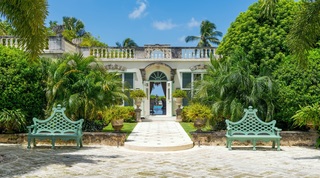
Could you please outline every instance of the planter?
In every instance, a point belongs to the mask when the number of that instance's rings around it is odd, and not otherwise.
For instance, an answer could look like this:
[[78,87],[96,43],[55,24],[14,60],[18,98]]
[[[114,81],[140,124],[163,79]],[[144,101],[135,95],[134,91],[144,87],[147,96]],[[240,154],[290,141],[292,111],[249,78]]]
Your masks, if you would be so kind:
[[196,132],[202,132],[202,130],[200,130],[206,126],[207,119],[199,118],[198,118],[194,120],[194,127],[197,129]]
[[141,106],[142,98],[135,98],[135,104],[137,107],[138,108]]
[[182,104],[182,102],[183,98],[175,98],[176,104],[179,108]]
[[125,120],[121,119],[118,119],[120,120],[114,120],[111,122],[112,126],[115,131],[116,132],[120,132],[120,130],[121,130],[123,126],[123,121]]

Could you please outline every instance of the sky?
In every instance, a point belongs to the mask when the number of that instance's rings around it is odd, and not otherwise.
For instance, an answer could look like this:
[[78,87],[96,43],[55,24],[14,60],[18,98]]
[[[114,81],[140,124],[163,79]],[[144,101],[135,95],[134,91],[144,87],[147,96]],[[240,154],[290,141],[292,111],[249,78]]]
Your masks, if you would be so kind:
[[62,16],[74,17],[82,21],[85,26],[85,30],[101,41],[111,46],[116,46],[115,43],[118,42],[122,43],[124,39],[129,38],[133,39],[140,47],[146,44],[168,44],[175,47],[192,46],[196,46],[196,42],[186,43],[184,40],[186,36],[200,36],[200,25],[202,20],[208,20],[216,25],[216,30],[221,32],[225,35],[229,26],[241,12],[245,12],[250,5],[259,0],[62,0],[48,0],[48,9],[49,13],[46,21],[47,27],[50,21],[56,21],[62,25]]

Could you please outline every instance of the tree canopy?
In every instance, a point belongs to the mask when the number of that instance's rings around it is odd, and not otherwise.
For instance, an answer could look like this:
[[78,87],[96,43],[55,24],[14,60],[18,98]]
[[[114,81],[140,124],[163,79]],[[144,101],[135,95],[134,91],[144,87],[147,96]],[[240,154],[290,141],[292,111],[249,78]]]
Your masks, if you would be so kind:
[[184,39],[187,43],[193,41],[199,40],[197,47],[211,47],[213,43],[214,44],[219,44],[220,42],[218,38],[222,36],[222,34],[220,31],[216,31],[216,25],[213,23],[207,20],[204,21],[203,20],[200,26],[200,36],[188,36]]
[[257,75],[261,74],[263,75],[271,72],[276,66],[280,60],[284,58],[284,56],[290,54],[286,40],[298,8],[297,4],[292,0],[284,0],[279,2],[273,12],[273,18],[264,18],[261,14],[262,8],[260,4],[261,1],[250,6],[246,12],[241,13],[231,25],[228,30],[217,50],[217,53],[226,56],[230,55],[240,48],[247,54],[247,58],[252,64],[253,71]]
[[47,41],[46,34],[47,34],[45,24],[45,20],[48,14],[47,7],[47,0],[2,0],[0,2],[0,12],[1,16],[6,18],[5,19],[15,28],[14,35],[20,38],[21,42],[33,59],[39,56],[46,45],[46,39]]

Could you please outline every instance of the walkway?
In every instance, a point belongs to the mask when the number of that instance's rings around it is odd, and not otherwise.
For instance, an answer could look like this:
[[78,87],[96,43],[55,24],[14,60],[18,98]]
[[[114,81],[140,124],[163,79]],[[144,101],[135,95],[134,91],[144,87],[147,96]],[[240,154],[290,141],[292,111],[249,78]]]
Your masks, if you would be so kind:
[[320,177],[319,166],[320,168],[320,151],[312,148],[296,147],[289,147],[283,146],[281,151],[275,151],[268,148],[260,148],[256,151],[252,151],[252,148],[240,148],[230,151],[226,148],[221,146],[203,146],[181,151],[167,152],[148,152],[134,151],[121,147],[102,146],[86,145],[82,148],[78,150],[73,147],[59,147],[55,150],[51,150],[50,146],[27,150],[25,145],[8,145],[0,144],[0,178],[11,178],[44,177],[48,178],[63,177],[119,177],[123,178],[130,177],[222,177],[312,177]]
[[131,134],[129,136],[127,140],[124,145],[125,148],[134,150],[145,151],[175,151],[189,149],[193,147],[193,143],[190,138],[178,122],[175,122],[175,117],[154,116],[149,119],[144,119],[143,122],[138,123]]

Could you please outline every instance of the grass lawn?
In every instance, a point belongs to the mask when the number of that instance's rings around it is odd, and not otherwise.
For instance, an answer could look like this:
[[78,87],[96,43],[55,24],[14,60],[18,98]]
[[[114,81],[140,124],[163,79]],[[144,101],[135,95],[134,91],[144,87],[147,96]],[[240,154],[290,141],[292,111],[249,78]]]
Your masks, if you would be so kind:
[[[123,128],[122,127],[121,132],[126,133],[126,137],[128,137],[134,128],[137,124],[138,123],[126,123],[125,121]],[[111,122],[108,126],[103,129],[104,132],[114,132],[114,129],[112,127]]]
[[196,130],[196,128],[194,128],[193,123],[193,122],[180,122],[180,124],[186,132],[191,139],[191,134],[189,133]]
[[[190,132],[192,132],[196,131],[196,129],[193,125],[193,122],[180,122],[180,124],[183,128],[190,138],[192,138]],[[205,131],[209,131],[212,129],[208,126],[207,126],[201,130]]]

